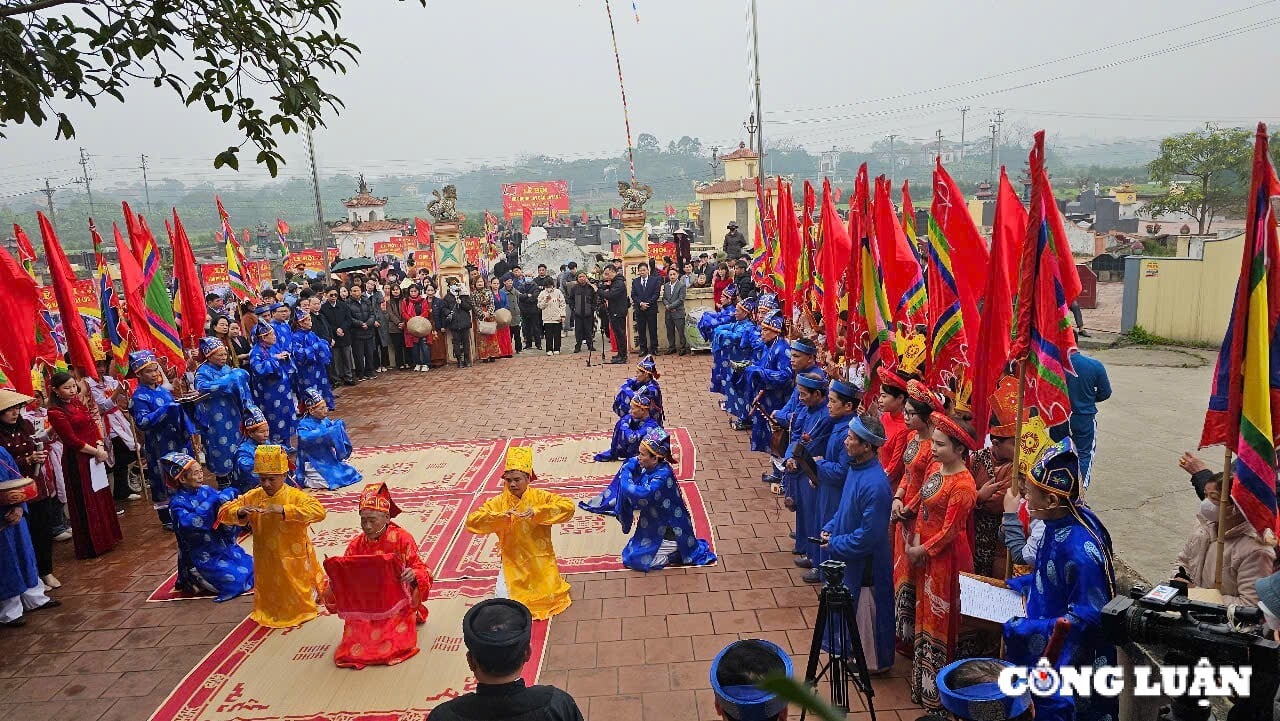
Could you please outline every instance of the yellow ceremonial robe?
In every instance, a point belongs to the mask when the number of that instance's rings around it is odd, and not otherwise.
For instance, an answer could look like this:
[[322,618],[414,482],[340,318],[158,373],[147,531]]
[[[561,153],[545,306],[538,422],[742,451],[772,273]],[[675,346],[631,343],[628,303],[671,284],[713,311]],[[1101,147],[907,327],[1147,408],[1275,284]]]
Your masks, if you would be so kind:
[[[504,575],[511,597],[528,607],[534,619],[546,619],[563,611],[570,606],[570,587],[558,571],[551,535],[551,525],[565,522],[573,516],[576,507],[570,499],[542,489],[527,488],[522,498],[518,499],[506,490],[488,501],[467,517],[466,530],[478,534],[495,533],[498,537]],[[533,510],[532,518],[509,517],[508,512],[521,512]]]
[[252,527],[255,585],[254,608],[250,618],[261,625],[276,628],[285,628],[297,626],[318,616],[316,593],[324,576],[310,538],[309,525],[326,518],[326,511],[318,500],[301,489],[285,485],[272,497],[261,488],[254,488],[222,506],[218,518],[220,524],[247,525],[236,518],[240,508],[280,505],[284,508],[284,517],[277,513],[256,513],[250,515],[247,524]]

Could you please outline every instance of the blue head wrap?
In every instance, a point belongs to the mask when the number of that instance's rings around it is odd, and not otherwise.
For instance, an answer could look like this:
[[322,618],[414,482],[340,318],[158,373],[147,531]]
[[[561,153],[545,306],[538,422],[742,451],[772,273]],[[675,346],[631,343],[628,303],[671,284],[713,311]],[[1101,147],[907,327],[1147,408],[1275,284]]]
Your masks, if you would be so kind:
[[854,385],[846,381],[838,379],[832,379],[830,385],[830,390],[844,397],[856,401],[863,393]]
[[158,359],[154,352],[150,350],[139,350],[129,353],[129,364],[130,372],[136,375],[139,371],[148,366],[154,364],[159,365]]
[[262,410],[256,406],[251,406],[243,416],[242,424],[245,430],[258,426],[264,426],[269,424]]
[[[713,692],[727,715],[739,721],[760,721],[774,717],[787,706],[787,700],[771,692],[760,689],[753,685],[721,686],[718,677],[718,670],[724,656],[737,645],[746,641],[737,641],[725,647],[713,660],[710,670],[710,680]],[[760,644],[767,647],[778,655],[783,664],[786,676],[791,677],[794,671],[790,656],[782,649],[771,642],[759,639],[751,639],[752,643]]]
[[641,445],[647,448],[651,452],[671,463],[672,459],[671,438],[667,431],[660,427],[656,427],[647,432],[641,442]]
[[948,676],[961,665],[979,660],[996,662],[1004,666],[1012,667],[1011,663],[998,659],[987,659],[969,658],[953,662],[943,667],[938,673],[935,680],[942,706],[957,717],[963,719],[977,719],[1014,718],[1027,711],[1031,704],[1030,690],[1025,688],[1022,694],[1010,697],[1000,690],[998,683],[994,681],[953,690],[948,682]]
[[322,405],[326,403],[325,399],[317,389],[313,387],[307,387],[302,394],[302,405],[304,409],[308,410],[318,405]]
[[310,317],[310,313],[308,310],[298,307],[294,312],[294,320],[297,322],[301,322],[305,318]]
[[809,390],[827,390],[827,384],[825,380],[820,378],[814,378],[810,377],[806,374],[801,374],[796,377],[797,384]]
[[646,372],[654,378],[656,379],[660,377],[656,368],[656,363],[652,355],[645,355],[637,365],[637,368]]
[[886,442],[885,438],[871,432],[862,421],[861,418],[855,415],[849,422],[849,433],[874,446],[879,447],[883,446]]
[[740,307],[749,314],[754,314],[758,305],[754,298],[745,298],[738,302],[737,306]]
[[254,340],[258,340],[268,332],[274,332],[274,329],[269,322],[259,322],[252,329],[251,334]]
[[790,349],[808,355],[813,356],[817,356],[817,347],[811,340],[801,337],[790,342]]
[[771,329],[779,333],[783,332],[785,328],[785,321],[781,313],[773,313],[762,322],[762,327]]
[[163,456],[160,460],[163,476],[167,484],[174,486],[183,473],[199,464],[191,455],[181,452],[172,452]]
[[779,304],[777,296],[771,293],[762,293],[758,299],[758,307],[765,308],[772,310],[776,310],[779,308]]
[[206,336],[201,339],[199,343],[199,349],[201,354],[207,358],[209,354],[220,348],[224,348],[222,341],[216,337]]

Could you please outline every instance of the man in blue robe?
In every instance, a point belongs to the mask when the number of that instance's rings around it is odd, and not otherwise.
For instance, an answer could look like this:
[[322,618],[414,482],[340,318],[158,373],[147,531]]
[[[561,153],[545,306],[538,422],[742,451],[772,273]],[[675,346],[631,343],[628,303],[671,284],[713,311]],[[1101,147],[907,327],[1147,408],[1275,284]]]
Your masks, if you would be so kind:
[[748,298],[739,302],[735,308],[733,321],[715,332],[712,343],[713,357],[716,361],[712,377],[713,392],[718,380],[721,393],[725,394],[725,411],[730,415],[730,426],[736,430],[746,430],[750,428],[748,420],[750,402],[745,371],[748,364],[756,358],[763,349],[758,327],[752,317],[755,309],[755,299]]
[[295,395],[300,397],[305,388],[316,388],[324,398],[330,411],[336,409],[329,372],[329,366],[332,360],[332,345],[315,333],[312,327],[313,318],[309,310],[300,307],[296,312],[291,342],[291,355],[296,371],[294,386]]
[[236,490],[242,494],[259,485],[259,478],[254,470],[256,449],[259,445],[271,444],[269,423],[260,409],[255,408],[244,416],[243,438],[234,451],[234,462],[235,466],[232,483]]
[[718,310],[711,310],[704,312],[697,325],[698,331],[707,342],[712,341],[714,333],[719,327],[734,320],[734,313],[736,308],[737,296],[736,286],[728,285],[722,292],[723,306]]
[[759,410],[750,414],[751,420],[750,446],[752,451],[769,452],[772,432],[768,416],[785,405],[791,394],[794,384],[789,353],[789,344],[781,338],[785,325],[782,314],[774,313],[761,322],[760,333],[764,348],[758,359],[744,370],[749,402]]
[[[0,494],[0,625],[11,627],[24,625],[23,612],[60,606],[60,602],[48,597],[38,572],[34,549],[26,516],[26,503],[5,504],[5,499]],[[6,448],[0,447],[0,479],[5,481],[22,478],[17,462]]]
[[229,600],[250,590],[254,582],[252,557],[238,544],[239,526],[217,526],[217,515],[222,504],[235,498],[239,493],[233,488],[217,490],[203,483],[203,473],[195,459],[185,453],[169,453],[161,459],[162,471],[171,490],[170,505],[178,547],[176,590],[193,595],[214,594],[218,602]]
[[354,450],[343,421],[328,418],[328,409],[325,399],[315,388],[308,388],[303,397],[306,414],[298,424],[297,479],[302,487],[332,490],[362,481],[362,475],[346,461]]
[[[1096,515],[1080,501],[1081,480],[1079,461],[1070,437],[1046,448],[1032,468],[1024,488],[1030,516],[1045,522],[1044,536],[1031,574],[1010,579],[1008,585],[1026,596],[1026,617],[1016,617],[1004,623],[1005,658],[1018,666],[1034,667],[1043,655],[1058,618],[1066,618],[1070,626],[1055,665],[1088,668],[1116,663],[1115,647],[1105,639],[1101,626],[1101,610],[1114,595],[1115,585],[1110,535]],[[1093,720],[1117,719],[1118,705],[1116,698],[1101,697],[1044,696],[1036,699],[1037,718]],[[1006,498],[1006,511],[1016,512],[1017,496],[1012,489]]]
[[716,557],[706,540],[696,538],[690,513],[671,467],[673,461],[670,436],[663,428],[653,428],[642,439],[639,452],[622,467],[609,489],[592,501],[579,504],[586,511],[616,516],[625,533],[631,533],[634,524],[635,531],[621,553],[622,562],[629,569],[644,572],[661,569],[669,565],[707,565],[715,562]]
[[171,392],[163,386],[164,376],[157,358],[150,349],[130,353],[130,370],[140,382],[131,399],[131,413],[137,427],[144,433],[143,446],[146,463],[146,475],[151,491],[153,503],[166,530],[172,527],[168,506],[168,494],[159,460],[172,451],[193,454],[191,441],[195,428],[182,405],[177,402]]
[[[817,349],[815,344],[807,338],[797,338],[789,343],[789,354],[793,374],[797,377],[805,373],[814,372],[824,379],[826,375],[822,368],[816,364]],[[800,400],[800,386],[793,386],[791,394],[786,403],[779,409],[770,415],[777,424],[789,428],[793,414],[804,407]],[[761,477],[765,483],[780,483],[782,479],[782,468],[785,458],[775,457],[771,453],[772,470]]]
[[660,387],[657,381],[660,375],[656,368],[656,363],[652,355],[645,355],[638,364],[636,376],[627,380],[622,383],[613,403],[613,411],[620,419],[629,413],[632,397],[642,391],[654,400],[658,409],[653,415],[654,420],[661,426],[666,425],[661,411],[662,405],[662,395]]
[[629,459],[637,453],[642,439],[650,430],[661,427],[653,417],[656,401],[646,393],[642,392],[632,396],[629,414],[616,422],[609,449],[594,455],[593,460],[597,462],[618,461]]
[[844,582],[854,600],[859,633],[862,639],[869,672],[892,668],[895,655],[892,546],[890,542],[889,521],[892,493],[888,478],[878,458],[878,450],[885,442],[883,425],[873,414],[851,417],[844,439],[844,448],[848,461],[839,507],[833,518],[824,525],[820,537],[825,541],[824,550],[832,558],[846,563]]
[[[823,453],[813,455],[816,478],[812,479],[817,487],[815,510],[810,528],[823,529],[835,516],[842,500],[849,460],[845,445],[849,424],[855,418],[861,395],[857,388],[846,381],[832,378],[829,388],[827,408],[831,421],[830,433]],[[825,545],[813,544],[811,558],[815,566],[831,558],[830,551]]]
[[227,363],[229,353],[220,339],[206,336],[200,343],[200,350],[205,359],[195,372],[195,388],[204,398],[196,404],[195,422],[200,431],[205,451],[205,464],[216,477],[219,488],[226,488],[235,469],[234,449],[243,439],[241,432],[244,414],[255,408],[247,372],[238,368],[231,368]]
[[[796,548],[800,553],[794,561],[798,567],[813,569],[817,556],[817,546],[807,539],[816,535],[822,526],[818,521],[817,484],[798,468],[796,458],[797,450],[802,448],[808,457],[817,456],[825,452],[830,434],[831,421],[827,408],[827,382],[815,372],[798,375],[796,379],[801,407],[791,413],[789,426],[790,430],[788,446],[782,457],[783,469],[783,483],[796,515],[795,528]],[[815,569],[802,577],[808,583],[819,583],[822,579]]]
[[269,314],[267,318],[276,335],[276,352],[288,352],[292,354],[293,348],[293,335],[289,320],[292,312],[288,305],[278,302],[268,304]]
[[293,447],[298,417],[296,397],[293,390],[295,371],[290,352],[277,347],[277,337],[270,323],[259,323],[252,330],[255,343],[250,353],[251,385],[255,402],[262,410],[270,425],[272,437],[286,447]]

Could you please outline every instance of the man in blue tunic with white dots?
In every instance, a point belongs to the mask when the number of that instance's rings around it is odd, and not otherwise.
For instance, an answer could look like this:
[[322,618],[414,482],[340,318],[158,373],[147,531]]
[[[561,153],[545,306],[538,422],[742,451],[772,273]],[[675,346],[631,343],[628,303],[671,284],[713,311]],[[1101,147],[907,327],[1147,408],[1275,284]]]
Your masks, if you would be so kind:
[[289,351],[278,344],[276,334],[270,323],[260,322],[253,328],[252,333],[255,343],[250,354],[251,384],[254,400],[269,421],[272,438],[289,449],[294,448],[298,416],[298,406],[293,386],[296,370]]
[[195,421],[201,432],[205,453],[205,464],[217,479],[219,488],[228,487],[235,470],[235,449],[244,439],[241,431],[243,417],[257,411],[248,383],[248,375],[245,370],[228,366],[228,350],[218,338],[206,337],[199,344],[204,360],[195,373],[195,388],[203,397],[196,405]]
[[143,432],[143,446],[146,463],[145,468],[154,506],[165,528],[171,528],[166,485],[160,467],[160,460],[168,453],[180,451],[189,455],[192,451],[191,439],[194,433],[194,427],[185,410],[164,385],[165,378],[157,357],[151,349],[130,352],[130,370],[140,382],[131,399],[131,413],[137,426]]
[[232,488],[219,491],[203,483],[203,471],[194,458],[184,453],[169,453],[161,459],[161,470],[172,493],[170,503],[178,546],[176,590],[195,595],[214,594],[219,602],[231,599],[250,590],[254,585],[253,558],[238,544],[239,526],[224,526],[215,528],[219,510],[222,504],[235,498],[239,494]]

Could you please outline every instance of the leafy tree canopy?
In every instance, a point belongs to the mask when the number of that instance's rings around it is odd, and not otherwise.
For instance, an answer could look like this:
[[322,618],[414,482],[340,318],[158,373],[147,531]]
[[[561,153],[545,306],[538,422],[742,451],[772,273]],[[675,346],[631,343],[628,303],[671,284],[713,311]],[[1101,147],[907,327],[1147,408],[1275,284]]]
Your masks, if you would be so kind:
[[1242,215],[1250,177],[1253,146],[1253,131],[1241,128],[1222,128],[1208,124],[1203,129],[1168,137],[1161,142],[1159,156],[1148,164],[1150,180],[1169,184],[1168,191],[1148,204],[1147,210],[1154,215],[1174,213],[1187,215],[1197,222],[1200,235],[1209,232],[1215,216],[1227,214]]

